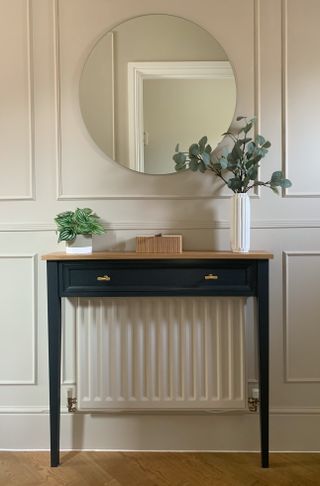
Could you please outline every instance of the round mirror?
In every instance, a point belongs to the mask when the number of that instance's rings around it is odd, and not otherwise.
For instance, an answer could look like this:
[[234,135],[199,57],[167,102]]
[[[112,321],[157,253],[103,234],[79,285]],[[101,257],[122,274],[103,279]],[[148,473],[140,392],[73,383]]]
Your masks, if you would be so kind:
[[167,15],[146,15],[123,22],[98,40],[86,61],[80,80],[80,107],[85,124],[94,141],[106,155],[126,167],[141,172],[151,174],[166,174],[175,172],[172,157],[178,143],[181,150],[187,150],[190,145],[206,135],[212,147],[216,146],[229,127],[234,115],[236,100],[236,88],[233,70],[225,52],[217,41],[206,31],[197,25],[181,18]]

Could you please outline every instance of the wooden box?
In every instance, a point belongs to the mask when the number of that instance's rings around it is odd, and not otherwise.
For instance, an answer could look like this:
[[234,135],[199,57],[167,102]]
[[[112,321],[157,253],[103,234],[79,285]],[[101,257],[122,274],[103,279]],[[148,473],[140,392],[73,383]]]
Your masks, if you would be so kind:
[[182,235],[146,235],[142,236],[136,236],[136,252],[143,253],[182,253]]

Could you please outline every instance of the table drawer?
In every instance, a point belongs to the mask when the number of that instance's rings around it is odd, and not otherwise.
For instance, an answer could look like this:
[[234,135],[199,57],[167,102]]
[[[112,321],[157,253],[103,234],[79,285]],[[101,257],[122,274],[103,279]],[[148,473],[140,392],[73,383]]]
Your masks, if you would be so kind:
[[175,264],[171,261],[141,262],[103,262],[96,262],[84,265],[80,262],[74,263],[62,263],[60,277],[63,291],[63,295],[81,294],[86,295],[123,295],[138,294],[143,291],[156,295],[174,294],[183,295],[194,294],[195,290],[199,295],[209,295],[214,292],[218,295],[220,291],[225,293],[226,289],[230,289],[229,295],[252,294],[254,290],[255,262],[239,262],[236,269],[230,262],[210,264],[210,262],[197,263],[177,261]]

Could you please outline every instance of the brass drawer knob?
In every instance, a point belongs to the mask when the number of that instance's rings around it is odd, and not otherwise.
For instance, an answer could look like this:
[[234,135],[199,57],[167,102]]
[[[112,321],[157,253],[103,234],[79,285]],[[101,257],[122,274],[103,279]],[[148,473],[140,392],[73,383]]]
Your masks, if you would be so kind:
[[217,275],[209,274],[204,276],[205,280],[218,280],[218,276]]
[[102,275],[104,276],[99,276],[97,277],[97,281],[110,281],[111,279],[112,278],[107,275]]

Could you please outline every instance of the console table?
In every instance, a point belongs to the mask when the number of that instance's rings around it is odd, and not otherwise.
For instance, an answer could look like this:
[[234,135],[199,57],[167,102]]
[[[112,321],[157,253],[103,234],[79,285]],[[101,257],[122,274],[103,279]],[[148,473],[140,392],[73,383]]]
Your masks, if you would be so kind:
[[42,256],[47,262],[49,373],[50,409],[51,467],[59,466],[61,359],[61,298],[66,297],[137,296],[256,296],[258,304],[258,345],[259,367],[260,405],[261,464],[266,469],[269,465],[269,290],[269,259],[273,258],[272,254],[265,252],[234,253],[229,252],[192,251],[176,254],[144,254],[132,252],[98,252],[87,255],[71,255],[63,253],[54,253]]

